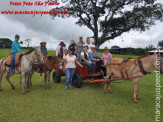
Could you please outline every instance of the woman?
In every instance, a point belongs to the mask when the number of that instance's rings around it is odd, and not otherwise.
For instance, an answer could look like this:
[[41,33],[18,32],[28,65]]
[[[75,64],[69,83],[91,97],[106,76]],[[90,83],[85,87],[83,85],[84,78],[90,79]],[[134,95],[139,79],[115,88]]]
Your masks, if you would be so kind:
[[64,52],[67,48],[66,49],[66,44],[62,41],[61,41],[57,48],[56,52],[56,56],[61,57],[59,58],[63,58]]
[[81,61],[81,56],[80,55],[83,50],[83,46],[84,44],[82,36],[81,38],[80,36],[79,41],[77,45],[77,53],[78,51],[77,58],[80,63]]
[[[88,46],[85,44],[83,47],[83,51],[81,53],[81,64],[87,66],[88,66],[88,70],[90,75],[96,74],[94,72],[94,70],[96,65],[93,61],[92,63],[89,55],[88,52]],[[91,66],[92,64],[92,68],[91,70]]]
[[96,49],[95,45],[92,45],[91,50],[92,50],[89,54],[92,62],[97,65],[96,73],[97,72],[99,72],[101,67],[102,64],[103,66],[103,60],[100,59],[100,57],[96,51]]
[[104,62],[104,65],[102,66],[102,70],[104,74],[105,77],[106,75],[106,66],[108,63],[109,62],[110,62],[112,58],[112,54],[110,53],[109,52],[108,47],[105,47],[104,49],[104,53],[102,55],[102,57],[101,57]]
[[76,67],[75,63],[81,66],[82,67],[83,67],[77,60],[76,56],[71,53],[73,53],[73,49],[69,49],[68,53],[70,54],[68,55],[64,58],[64,65],[66,77],[65,82],[65,90],[69,89],[67,88],[72,88],[72,81],[74,73],[75,73]]
[[68,48],[70,51],[70,48],[73,52],[73,55],[76,48],[77,50],[77,45],[76,45],[74,40],[71,40],[71,43]]
[[41,47],[41,51],[44,57],[47,57],[48,56],[48,52],[46,46],[46,41],[45,43],[44,41],[40,43]]

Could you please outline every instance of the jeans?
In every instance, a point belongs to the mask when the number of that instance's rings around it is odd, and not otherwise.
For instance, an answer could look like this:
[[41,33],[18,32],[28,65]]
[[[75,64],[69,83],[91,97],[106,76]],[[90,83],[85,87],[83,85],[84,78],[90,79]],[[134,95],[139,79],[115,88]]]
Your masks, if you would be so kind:
[[[92,61],[92,63],[90,65],[90,63],[86,61],[82,61],[81,64],[89,67],[88,68],[89,73],[95,72],[94,71],[96,64],[96,63]],[[91,71],[91,66],[92,64],[92,69]]]
[[65,81],[65,86],[67,87],[72,86],[72,81],[76,68],[66,68],[65,71],[66,78]]
[[81,61],[81,52],[78,52],[77,57],[77,59],[80,63]]
[[11,67],[10,72],[14,73],[15,71],[15,56],[16,54],[15,53],[11,53]]

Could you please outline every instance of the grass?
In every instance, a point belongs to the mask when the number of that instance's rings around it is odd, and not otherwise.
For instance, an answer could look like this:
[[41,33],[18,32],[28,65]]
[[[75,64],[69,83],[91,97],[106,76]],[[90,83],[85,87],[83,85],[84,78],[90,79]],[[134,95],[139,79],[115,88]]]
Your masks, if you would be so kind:
[[[3,92],[0,92],[0,122],[17,122],[21,121],[26,122],[53,122],[51,121],[60,122],[121,122],[155,122],[155,74],[153,73],[145,76],[140,80],[139,87],[139,95],[142,97],[138,104],[135,104],[132,99],[133,93],[133,81],[127,81],[120,83],[112,83],[111,86],[113,94],[103,94],[103,85],[97,87],[96,84],[91,84],[86,81],[84,81],[83,85],[80,89],[76,88],[70,89],[66,91],[64,89],[64,76],[60,84],[53,83],[52,78],[51,79],[51,89],[46,90],[43,88],[44,82],[44,77],[37,73],[36,72],[32,78],[33,85],[30,89],[30,93],[23,95],[21,93],[20,76],[16,75],[11,78],[12,83],[15,85],[16,89],[12,90],[4,77],[2,83]],[[8,55],[8,50],[0,50],[0,59]],[[49,51],[49,55],[55,55],[55,51]],[[122,57],[117,55],[113,55],[113,57]],[[163,77],[161,74],[161,81]],[[152,72],[155,69],[151,69]],[[162,102],[161,100],[161,105],[163,105]]]

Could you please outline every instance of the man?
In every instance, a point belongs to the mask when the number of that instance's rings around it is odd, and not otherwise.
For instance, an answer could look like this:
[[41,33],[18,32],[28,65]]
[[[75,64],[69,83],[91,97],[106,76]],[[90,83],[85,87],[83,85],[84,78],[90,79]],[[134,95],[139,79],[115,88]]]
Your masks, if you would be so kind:
[[48,56],[48,52],[46,46],[46,41],[45,43],[44,41],[40,43],[41,47],[41,51],[44,57],[47,57]]
[[91,51],[92,44],[90,42],[90,38],[88,36],[86,40],[86,44],[88,47],[88,52],[89,54],[92,50]]
[[92,45],[91,50],[92,50],[89,54],[91,59],[91,63],[92,62],[97,65],[96,73],[97,72],[99,72],[101,67],[102,64],[103,66],[103,60],[101,60],[101,59],[97,52],[96,51],[96,46],[94,45]]
[[15,71],[15,55],[18,53],[22,53],[22,52],[20,48],[20,43],[18,42],[20,37],[19,35],[15,35],[15,39],[12,44],[11,53],[11,69],[10,70],[11,74],[9,75],[13,76]]

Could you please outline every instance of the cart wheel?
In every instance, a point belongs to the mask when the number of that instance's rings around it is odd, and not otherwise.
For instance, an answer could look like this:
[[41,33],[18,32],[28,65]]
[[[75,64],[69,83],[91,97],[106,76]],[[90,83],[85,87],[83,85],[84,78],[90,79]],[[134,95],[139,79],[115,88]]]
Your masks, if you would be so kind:
[[73,77],[73,79],[72,83],[74,87],[80,88],[82,85],[82,79],[80,75],[76,73],[75,73]]
[[53,79],[54,83],[60,83],[61,81],[61,77],[59,72],[58,71],[54,71],[53,74]]

